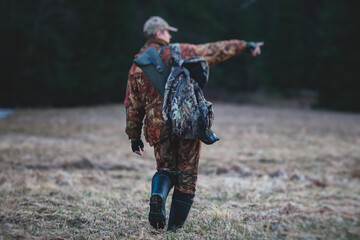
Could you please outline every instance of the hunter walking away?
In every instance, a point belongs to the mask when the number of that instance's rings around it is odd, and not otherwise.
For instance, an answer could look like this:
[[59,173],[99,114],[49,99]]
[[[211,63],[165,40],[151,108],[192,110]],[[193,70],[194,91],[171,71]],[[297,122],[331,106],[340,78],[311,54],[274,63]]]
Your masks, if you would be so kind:
[[360,1],[294,0],[210,0],[202,1],[166,0],[146,1],[142,0],[98,1],[41,0],[35,1],[0,0],[1,31],[0,50],[2,58],[0,97],[0,239],[272,239],[360,239],[360,93],[359,43]]
[[[183,226],[188,216],[194,200],[198,175],[198,169],[202,142],[212,144],[218,140],[217,136],[211,130],[212,109],[211,103],[205,100],[201,90],[207,81],[208,77],[208,66],[213,66],[243,52],[250,52],[254,57],[261,53],[260,47],[265,43],[261,42],[249,42],[235,39],[197,45],[184,43],[170,44],[171,36],[170,32],[178,32],[177,28],[170,26],[165,20],[158,16],[153,16],[145,22],[143,30],[148,40],[141,49],[129,71],[125,101],[126,111],[126,132],[131,142],[132,151],[141,156],[144,146],[141,136],[143,124],[146,141],[154,148],[154,154],[156,161],[156,172],[152,178],[149,217],[150,225],[157,229],[163,229],[166,224],[166,214],[165,203],[170,190],[174,188],[167,225],[167,230],[175,230]],[[177,110],[183,108],[188,110],[170,115],[171,108]],[[188,111],[189,121],[182,121]],[[168,77],[164,68],[171,69]],[[185,134],[179,134],[179,127]],[[153,54],[150,49],[157,49]],[[177,78],[179,81],[170,83]],[[165,121],[168,116],[172,119]],[[159,84],[164,78],[165,82]]]

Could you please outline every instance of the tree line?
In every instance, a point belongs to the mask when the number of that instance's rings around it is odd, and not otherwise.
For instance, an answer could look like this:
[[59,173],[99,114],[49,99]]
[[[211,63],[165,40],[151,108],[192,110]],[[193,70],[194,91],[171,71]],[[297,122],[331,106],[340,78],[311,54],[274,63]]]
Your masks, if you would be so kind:
[[279,94],[284,97],[293,97],[305,90],[309,90],[317,93],[317,107],[347,111],[360,111],[360,94],[358,94],[360,73],[357,65],[360,39],[358,30],[360,1],[354,0],[339,1],[331,0],[196,0],[150,1],[140,0],[76,1],[64,0],[0,0],[0,42],[2,74],[1,73],[0,107],[69,106],[123,102],[128,72],[134,56],[145,42],[142,32],[143,23],[151,16],[158,15],[167,20],[169,24],[178,28],[179,32],[173,34],[172,41],[198,44],[227,39],[236,39],[264,41],[265,45],[261,56],[253,58],[248,54],[242,54],[211,69],[211,74],[208,89],[216,89],[219,95],[223,94],[228,96],[261,91]]

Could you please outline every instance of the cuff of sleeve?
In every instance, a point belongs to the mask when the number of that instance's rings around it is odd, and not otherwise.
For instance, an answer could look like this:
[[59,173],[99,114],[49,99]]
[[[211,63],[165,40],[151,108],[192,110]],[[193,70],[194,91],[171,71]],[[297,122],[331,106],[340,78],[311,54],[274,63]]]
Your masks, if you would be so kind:
[[245,49],[247,42],[242,40],[236,40],[237,48],[236,53],[239,54]]
[[140,133],[137,131],[131,131],[127,129],[125,130],[127,131],[125,131],[128,136],[129,139],[132,140],[137,140],[141,139],[141,131]]
[[141,138],[142,137],[137,138],[133,138],[129,136],[129,140],[134,141],[140,140]]

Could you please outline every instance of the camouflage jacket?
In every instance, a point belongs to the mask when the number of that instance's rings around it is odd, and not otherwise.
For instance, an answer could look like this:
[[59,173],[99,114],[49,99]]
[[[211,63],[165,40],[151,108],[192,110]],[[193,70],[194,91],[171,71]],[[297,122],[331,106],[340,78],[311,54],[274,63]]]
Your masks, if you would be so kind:
[[[146,141],[152,146],[169,136],[170,130],[163,118],[162,114],[163,100],[139,67],[133,64],[129,70],[125,102],[126,112],[126,127],[125,131],[131,140],[135,140],[140,139],[144,116],[146,116],[144,123],[144,133]],[[194,56],[200,56],[206,59],[210,67],[228,59],[233,56],[242,52],[245,46],[245,42],[238,40],[228,40],[198,45],[179,43],[180,46],[182,58],[186,58]],[[160,51],[161,47],[168,44],[161,40],[156,39],[147,41],[145,45],[135,57],[136,58],[148,48],[152,46]],[[171,55],[169,47],[165,47],[163,53],[162,60],[170,67]]]

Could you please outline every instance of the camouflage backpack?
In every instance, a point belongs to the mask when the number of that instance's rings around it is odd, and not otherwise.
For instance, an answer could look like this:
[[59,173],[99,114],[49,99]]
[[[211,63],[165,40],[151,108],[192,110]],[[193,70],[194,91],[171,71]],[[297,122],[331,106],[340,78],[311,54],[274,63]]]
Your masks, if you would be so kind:
[[164,48],[159,52],[152,46],[139,56],[134,62],[137,66],[141,68],[144,73],[148,78],[154,87],[164,99],[162,114],[164,119],[171,128],[173,133],[180,137],[188,139],[194,139],[198,138],[203,142],[207,144],[212,144],[220,139],[212,132],[211,127],[213,119],[213,115],[212,104],[205,100],[202,90],[207,82],[209,73],[209,69],[207,61],[203,58],[199,57],[191,57],[186,59],[182,59],[179,44],[169,44],[173,61],[170,71],[161,58]]
[[169,76],[165,85],[163,112],[163,117],[167,123],[171,126],[173,133],[182,138],[191,139],[200,138],[205,144],[211,144],[220,139],[210,130],[214,116],[211,102],[205,100],[202,90],[207,82],[209,73],[209,67],[207,61],[201,57],[191,57],[186,59],[182,59],[179,44],[171,44],[170,48],[173,61]]

